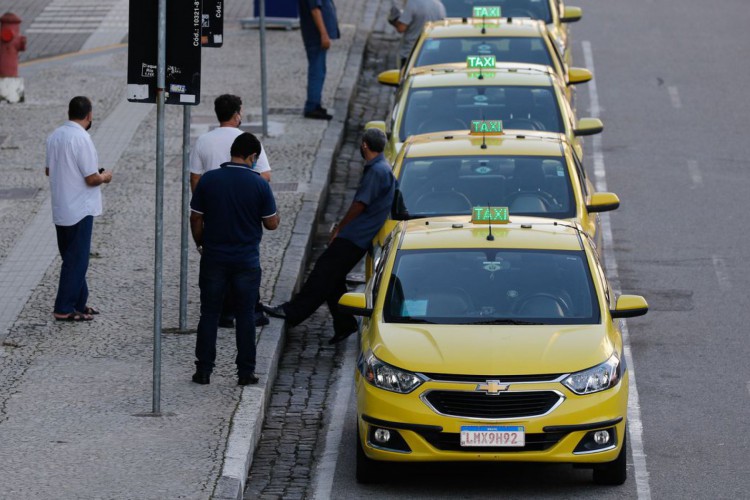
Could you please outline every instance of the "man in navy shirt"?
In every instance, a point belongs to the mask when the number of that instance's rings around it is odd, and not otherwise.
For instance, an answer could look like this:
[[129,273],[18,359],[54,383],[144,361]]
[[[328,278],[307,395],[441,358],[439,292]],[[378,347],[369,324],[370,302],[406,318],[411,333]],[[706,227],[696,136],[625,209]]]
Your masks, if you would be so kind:
[[321,106],[322,94],[326,73],[326,56],[332,40],[340,38],[336,10],[333,0],[299,0],[300,28],[308,62],[307,98],[304,107],[304,114],[306,118],[331,120],[332,116]]
[[357,331],[358,325],[354,315],[339,312],[338,301],[346,291],[346,276],[366,253],[373,239],[384,223],[392,206],[396,182],[391,170],[382,153],[387,140],[385,134],[377,129],[366,129],[360,147],[361,154],[366,161],[362,178],[351,205],[343,219],[334,227],[328,247],[317,261],[309,277],[298,294],[288,302],[275,306],[263,306],[266,313],[274,317],[286,319],[292,327],[297,325],[313,314],[322,303],[326,301],[333,317],[334,335],[328,342],[332,344],[340,341]]
[[259,246],[264,228],[274,230],[280,225],[274,198],[269,184],[253,168],[261,151],[260,141],[250,133],[243,133],[236,138],[231,147],[231,161],[202,175],[193,193],[190,221],[193,238],[201,255],[199,282],[201,306],[196,345],[196,371],[191,380],[199,384],[208,384],[215,363],[217,330],[225,291],[229,284],[235,292],[238,385],[254,384],[258,382],[255,372],[256,356],[254,306],[258,298],[261,277]]

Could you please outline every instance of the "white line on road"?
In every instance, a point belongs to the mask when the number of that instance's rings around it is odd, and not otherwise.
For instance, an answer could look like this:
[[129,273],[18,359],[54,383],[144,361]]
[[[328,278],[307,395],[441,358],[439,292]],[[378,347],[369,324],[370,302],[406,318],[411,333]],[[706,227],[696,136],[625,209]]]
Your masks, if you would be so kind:
[[[621,320],[621,329],[623,338],[624,354],[629,372],[628,428],[635,475],[637,494],[639,500],[651,500],[649,479],[643,442],[643,429],[635,371],[629,339],[629,333],[626,322]],[[613,237],[609,218],[609,214],[602,214],[602,222],[601,229],[603,233],[604,249],[604,256],[609,278],[614,288],[619,292],[619,281],[617,264],[615,258]],[[592,140],[596,187],[598,191],[607,191],[606,176],[601,136],[596,134]],[[590,102],[590,112],[592,117],[599,118],[600,108],[596,84],[593,80],[588,83]],[[588,40],[582,42],[585,63],[585,67],[594,73],[594,64],[591,44]]]
[[674,86],[668,86],[667,89],[672,105],[676,109],[681,109],[682,105],[678,89]]
[[720,289],[725,292],[730,291],[732,286],[727,269],[726,263],[724,259],[717,255],[713,255],[712,259],[715,272],[719,285]]
[[697,161],[693,160],[688,160],[688,171],[692,181],[693,185],[692,187],[695,188],[701,186],[703,183],[703,179]]
[[325,500],[330,499],[344,426],[344,422],[349,404],[354,378],[353,373],[356,355],[357,341],[348,340],[344,354],[344,363],[339,372],[335,390],[335,398],[330,416],[327,423],[326,438],[323,452],[318,460],[313,485],[313,499],[318,500]]

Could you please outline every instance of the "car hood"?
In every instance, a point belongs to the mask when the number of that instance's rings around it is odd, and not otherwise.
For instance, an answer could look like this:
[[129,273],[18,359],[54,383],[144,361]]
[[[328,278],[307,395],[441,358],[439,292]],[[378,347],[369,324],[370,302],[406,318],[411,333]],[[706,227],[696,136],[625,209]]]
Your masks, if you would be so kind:
[[410,325],[381,323],[371,345],[372,352],[381,360],[398,367],[415,372],[486,375],[558,374],[575,372],[597,365],[610,357],[614,348],[604,325],[494,325],[490,326],[444,325]]

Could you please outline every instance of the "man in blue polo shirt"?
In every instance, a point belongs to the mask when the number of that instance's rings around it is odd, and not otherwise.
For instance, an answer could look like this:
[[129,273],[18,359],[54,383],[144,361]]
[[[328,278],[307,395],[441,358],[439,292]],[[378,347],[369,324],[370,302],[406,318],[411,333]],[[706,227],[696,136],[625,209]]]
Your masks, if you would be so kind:
[[254,372],[256,357],[254,307],[258,297],[261,277],[259,246],[264,228],[274,230],[280,225],[274,198],[269,184],[253,168],[261,151],[260,141],[250,133],[243,133],[236,138],[231,147],[231,160],[217,169],[209,171],[202,175],[193,193],[190,221],[193,238],[201,255],[199,279],[201,306],[196,345],[196,371],[191,380],[199,384],[208,384],[215,363],[217,330],[225,291],[229,284],[235,292],[238,385],[256,384],[258,380]]
[[263,306],[264,311],[273,317],[286,319],[292,327],[297,325],[313,314],[323,302],[327,303],[333,318],[334,336],[329,340],[330,344],[337,343],[357,331],[358,325],[354,315],[339,312],[338,301],[346,291],[346,276],[367,252],[373,239],[384,223],[392,207],[396,182],[391,170],[382,153],[387,140],[384,133],[377,129],[366,129],[360,145],[361,155],[366,161],[362,178],[351,205],[343,219],[334,227],[328,247],[316,262],[314,268],[299,293],[288,302],[275,306]]

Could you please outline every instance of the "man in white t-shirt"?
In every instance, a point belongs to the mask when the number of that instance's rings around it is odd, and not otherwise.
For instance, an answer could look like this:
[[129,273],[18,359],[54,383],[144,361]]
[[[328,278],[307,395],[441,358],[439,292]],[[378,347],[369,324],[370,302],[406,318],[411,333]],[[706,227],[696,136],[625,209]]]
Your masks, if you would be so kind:
[[68,113],[69,121],[59,127],[48,137],[46,145],[46,165],[45,172],[50,181],[52,215],[56,230],[58,246],[62,261],[59,283],[53,314],[56,319],[62,321],[90,321],[98,311],[87,305],[88,293],[86,274],[88,266],[94,217],[102,214],[101,184],[111,182],[112,173],[99,168],[97,151],[88,132],[93,120],[92,103],[87,97],[77,96],[70,101]]
[[[218,127],[198,137],[190,155],[190,175],[191,191],[194,191],[197,184],[203,174],[214,169],[218,169],[220,165],[231,160],[230,150],[235,139],[244,132],[239,127],[242,122],[242,99],[238,96],[224,93],[215,99],[214,104],[215,112],[219,123]],[[225,295],[224,307],[219,322],[219,326],[226,327],[234,327],[233,300],[233,295],[229,289]],[[261,153],[252,168],[262,176],[266,181],[271,182],[271,171],[265,151],[261,144]],[[259,300],[255,310],[256,327],[268,324],[268,318],[264,315]]]
[[388,20],[389,23],[394,26],[399,33],[403,33],[403,37],[399,53],[401,68],[404,65],[421,33],[426,22],[436,21],[444,19],[446,16],[445,6],[438,0],[406,0],[406,4],[403,10],[399,9],[395,4],[392,5]]

